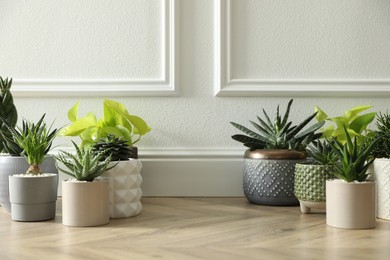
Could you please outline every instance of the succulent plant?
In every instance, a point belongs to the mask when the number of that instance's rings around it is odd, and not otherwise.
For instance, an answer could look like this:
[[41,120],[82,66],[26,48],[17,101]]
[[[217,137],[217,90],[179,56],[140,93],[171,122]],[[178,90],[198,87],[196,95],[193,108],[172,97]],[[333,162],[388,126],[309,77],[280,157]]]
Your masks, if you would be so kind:
[[301,132],[302,129],[316,116],[317,112],[311,115],[299,124],[292,126],[292,122],[288,120],[293,99],[291,99],[288,104],[286,112],[283,117],[279,113],[279,105],[277,108],[276,117],[273,123],[264,109],[263,110],[265,120],[257,116],[259,123],[252,121],[249,122],[257,129],[257,133],[237,123],[231,122],[232,125],[243,132],[248,135],[237,134],[232,136],[233,139],[244,144],[252,150],[259,149],[286,149],[304,151],[307,145],[320,137],[323,133],[314,133],[326,123],[324,122],[319,122],[312,125],[305,130]]
[[373,131],[371,135],[369,135],[369,138],[373,140],[373,139],[380,138],[380,142],[376,142],[373,149],[370,155],[374,158],[390,158],[390,114],[386,113],[385,114],[379,113],[378,115],[377,113],[377,118],[376,122],[377,130]]
[[129,158],[133,158],[133,149],[127,143],[127,142],[120,137],[116,137],[112,134],[110,134],[106,137],[101,139],[93,145],[92,150],[95,154],[102,152],[104,152],[102,158],[101,156],[101,160],[105,160],[107,157],[111,155],[111,161],[118,161],[129,160]]
[[379,138],[372,140],[368,138],[362,139],[359,144],[357,135],[352,137],[345,126],[344,127],[346,142],[342,143],[334,137],[332,141],[327,141],[332,148],[338,157],[338,161],[334,163],[335,169],[336,170],[334,174],[339,178],[347,182],[351,182],[356,181],[361,182],[365,181],[368,177],[367,170],[374,160],[374,158],[368,158],[376,142],[378,142]]
[[317,140],[307,146],[306,150],[309,156],[314,160],[314,164],[319,165],[331,165],[338,160],[337,154],[335,152],[327,141],[323,141]]
[[88,149],[84,147],[80,147],[72,141],[74,148],[75,146],[76,153],[75,155],[71,153],[63,151],[60,151],[58,155],[53,157],[60,162],[64,164],[67,169],[63,169],[57,165],[56,167],[62,172],[71,176],[77,180],[82,181],[92,182],[96,178],[103,174],[107,170],[111,169],[117,165],[109,167],[108,166],[111,161],[111,156],[106,157],[103,161],[101,159],[104,155],[105,152],[94,153],[91,149]]
[[12,79],[4,78],[0,77],[0,118],[3,120],[0,120],[0,129],[1,133],[0,138],[0,152],[4,152],[9,153],[12,155],[18,155],[22,152],[21,148],[16,146],[15,149],[9,148],[6,138],[8,139],[11,137],[11,133],[8,131],[8,127],[3,123],[4,121],[8,123],[11,128],[15,128],[17,121],[18,117],[16,108],[14,104],[12,95],[10,91],[12,84]]
[[[22,124],[22,128],[19,127],[13,128],[4,120],[3,123],[11,135],[11,137],[7,136],[3,136],[11,149],[13,145],[15,145],[23,149],[21,155],[26,157],[28,162],[30,166],[26,173],[37,175],[41,173],[39,165],[43,162],[45,156],[50,150],[54,139],[57,135],[59,131],[58,129],[52,130],[52,126],[48,126],[44,121],[45,113],[36,124],[25,120],[23,120]],[[1,131],[2,135],[4,133]]]

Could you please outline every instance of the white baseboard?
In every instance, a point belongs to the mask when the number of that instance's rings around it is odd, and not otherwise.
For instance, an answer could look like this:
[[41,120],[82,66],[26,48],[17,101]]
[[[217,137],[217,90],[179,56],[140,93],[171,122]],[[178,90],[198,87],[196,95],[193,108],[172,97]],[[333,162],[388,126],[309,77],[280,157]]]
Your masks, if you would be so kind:
[[[240,149],[146,149],[140,151],[140,159],[143,165],[142,173],[143,181],[142,186],[143,196],[176,196],[180,197],[191,196],[225,196],[230,197],[243,196],[242,185],[242,167],[244,150]],[[60,180],[67,178],[61,174]],[[59,194],[61,194],[61,185],[59,185]]]

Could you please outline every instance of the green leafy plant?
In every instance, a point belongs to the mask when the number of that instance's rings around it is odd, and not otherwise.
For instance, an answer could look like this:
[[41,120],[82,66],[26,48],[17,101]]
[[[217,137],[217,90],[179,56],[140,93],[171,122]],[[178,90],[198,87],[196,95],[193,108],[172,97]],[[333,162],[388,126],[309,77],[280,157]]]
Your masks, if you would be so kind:
[[390,114],[386,113],[379,113],[376,118],[377,118],[376,123],[377,130],[373,131],[372,132],[368,137],[373,140],[379,138],[380,138],[380,141],[375,144],[373,149],[371,153],[371,157],[376,158],[390,158]]
[[126,143],[126,141],[119,137],[115,137],[114,135],[110,134],[106,137],[101,139],[93,145],[92,150],[95,154],[97,154],[103,152],[103,157],[102,155],[101,160],[105,160],[108,156],[111,156],[111,161],[119,161],[128,160],[133,157],[133,151],[130,146]]
[[22,124],[22,128],[19,127],[13,128],[4,120],[3,123],[11,134],[12,137],[5,136],[9,146],[16,145],[23,149],[21,155],[26,157],[28,162],[30,166],[26,173],[36,175],[40,174],[41,172],[39,165],[43,162],[45,156],[50,150],[54,139],[57,135],[59,131],[58,129],[52,130],[52,125],[48,126],[44,121],[45,113],[36,124],[25,120],[23,120]]
[[347,128],[345,126],[344,128],[346,140],[345,144],[335,138],[331,141],[328,142],[338,157],[338,161],[334,163],[335,169],[335,175],[339,178],[347,182],[351,182],[355,181],[360,182],[366,181],[368,175],[366,172],[368,168],[372,163],[374,159],[369,159],[369,156],[375,144],[379,139],[371,140],[368,138],[361,139],[360,144],[358,141],[358,136],[351,136]]
[[91,112],[80,118],[78,117],[79,101],[68,111],[68,117],[71,122],[71,125],[65,128],[61,133],[62,135],[69,136],[79,136],[82,141],[81,146],[91,147],[98,140],[111,134],[115,135],[117,137],[121,137],[130,146],[132,146],[139,141],[142,136],[148,133],[151,129],[144,120],[137,116],[130,114],[123,104],[112,100],[104,99],[103,107],[104,109],[104,117],[98,120],[97,120],[96,115]]
[[276,117],[272,123],[271,119],[263,108],[263,113],[265,118],[264,120],[257,115],[258,123],[251,121],[249,122],[256,128],[257,132],[255,132],[239,124],[232,122],[230,122],[233,126],[248,135],[237,134],[232,136],[233,139],[244,144],[252,150],[259,149],[286,149],[304,151],[307,145],[321,136],[323,133],[314,133],[325,124],[323,122],[319,122],[310,126],[305,130],[301,132],[306,125],[316,116],[317,112],[311,115],[299,124],[292,126],[292,122],[288,120],[293,99],[292,98],[289,102],[284,116],[280,115],[279,110],[279,105],[277,108]]
[[307,151],[309,156],[314,160],[314,164],[319,165],[331,165],[335,163],[338,159],[337,155],[330,145],[327,141],[323,141],[317,140],[307,146],[306,151]]
[[367,129],[368,125],[373,121],[376,115],[376,112],[372,112],[364,114],[360,114],[363,112],[373,107],[371,106],[356,106],[349,110],[345,111],[343,115],[335,117],[329,118],[327,114],[320,108],[316,105],[315,110],[317,113],[316,117],[319,122],[329,121],[334,123],[322,130],[324,139],[335,138],[343,144],[347,142],[347,138],[343,128],[345,127],[351,137],[356,137],[359,144],[369,132]]
[[0,77],[0,126],[1,135],[0,136],[0,152],[8,153],[15,156],[19,156],[22,151],[20,147],[15,146],[14,149],[10,148],[8,145],[7,139],[10,139],[11,135],[12,134],[8,131],[8,127],[3,123],[4,121],[8,123],[9,127],[15,128],[17,122],[18,116],[16,107],[15,107],[11,91],[10,91],[12,84],[12,79],[4,78]]
[[105,152],[94,153],[92,150],[85,147],[78,146],[72,141],[74,147],[76,151],[75,155],[69,152],[61,151],[60,150],[59,155],[54,157],[66,167],[66,170],[57,165],[57,168],[62,172],[71,176],[77,180],[82,181],[92,182],[96,178],[103,174],[107,170],[111,169],[117,165],[109,167],[108,166],[111,161],[111,155],[107,156],[104,160],[100,160],[103,158]]

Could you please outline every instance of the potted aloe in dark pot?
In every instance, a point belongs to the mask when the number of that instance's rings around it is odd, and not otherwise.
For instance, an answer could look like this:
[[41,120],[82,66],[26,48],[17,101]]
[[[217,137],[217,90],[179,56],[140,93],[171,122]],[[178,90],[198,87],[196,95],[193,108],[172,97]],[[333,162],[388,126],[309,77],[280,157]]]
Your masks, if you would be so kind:
[[249,148],[245,153],[243,183],[244,193],[246,197],[251,203],[269,205],[300,205],[294,194],[294,172],[296,163],[305,162],[307,155],[305,151],[306,146],[323,134],[315,132],[323,126],[324,122],[318,122],[304,129],[315,116],[318,113],[314,113],[297,125],[293,125],[289,118],[290,110],[293,100],[291,99],[288,104],[285,115],[283,116],[279,114],[279,106],[277,107],[276,118],[272,121],[263,109],[265,120],[258,116],[258,122],[249,121],[257,129],[257,133],[237,123],[231,122],[232,125],[247,135],[238,134],[232,136],[233,139],[242,143]]

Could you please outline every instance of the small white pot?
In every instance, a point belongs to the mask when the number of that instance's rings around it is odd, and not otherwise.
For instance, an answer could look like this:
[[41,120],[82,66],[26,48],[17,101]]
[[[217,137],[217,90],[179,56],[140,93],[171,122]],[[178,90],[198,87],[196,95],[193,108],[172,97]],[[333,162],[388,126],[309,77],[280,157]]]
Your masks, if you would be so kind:
[[364,182],[354,182],[348,183],[341,180],[326,180],[326,222],[329,226],[348,229],[363,229],[374,228],[376,224],[375,199],[376,191],[375,186],[375,182],[370,181]]
[[377,217],[383,219],[390,220],[390,159],[383,158],[377,159],[373,163],[374,167],[373,178],[377,184]]
[[62,183],[62,223],[67,226],[97,226],[109,223],[109,210],[108,187],[108,180],[102,179],[97,179],[92,182],[64,181]]
[[[109,190],[110,212],[110,218],[121,218],[134,216],[140,214],[142,207],[140,200],[142,195],[141,187],[142,179],[141,175],[142,163],[136,159],[131,159],[127,161],[121,161],[112,169],[103,173],[102,177],[109,179]],[[118,162],[111,162],[110,165],[111,166]]]

